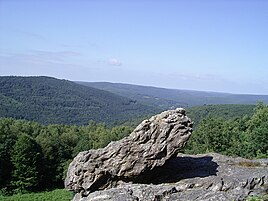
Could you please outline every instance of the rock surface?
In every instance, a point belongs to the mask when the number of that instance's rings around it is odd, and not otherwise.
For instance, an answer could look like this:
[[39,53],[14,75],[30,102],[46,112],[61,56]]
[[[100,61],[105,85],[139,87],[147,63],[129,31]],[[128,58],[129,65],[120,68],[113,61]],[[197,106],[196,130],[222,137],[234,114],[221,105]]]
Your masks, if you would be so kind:
[[191,200],[204,201],[223,201],[244,200],[251,195],[261,195],[268,194],[268,159],[256,160],[249,160],[241,158],[236,158],[228,157],[218,154],[212,153],[205,155],[191,155],[179,154],[177,157],[170,160],[163,166],[157,170],[152,172],[155,174],[155,184],[137,184],[123,183],[116,187],[106,190],[93,192],[86,197],[82,197],[81,194],[76,194],[73,201],[187,201]]
[[76,193],[73,201],[186,201],[190,200],[205,201],[223,201],[244,200],[251,195],[261,195],[268,194],[268,159],[251,160],[240,158],[229,157],[214,153],[194,155],[179,154],[178,152],[185,144],[192,132],[192,125],[191,121],[185,114],[184,109],[177,109],[162,113],[142,122],[129,136],[117,142],[113,142],[102,149],[85,151],[78,154],[70,165],[65,183],[66,187]]
[[[76,156],[71,164],[70,164],[65,182],[65,187],[77,193],[75,200],[87,196],[94,191],[112,188],[117,186],[121,183],[131,182],[138,183],[148,183],[155,179],[155,175],[153,170],[164,165],[166,161],[175,156],[179,150],[183,147],[190,136],[192,131],[192,122],[185,114],[185,110],[181,108],[177,108],[179,109],[166,111],[158,115],[152,117],[148,120],[144,120],[128,137],[116,142],[112,142],[104,148],[100,149],[81,152]],[[119,193],[115,195],[114,199],[127,200],[131,200],[133,196],[125,192],[124,188],[120,194],[120,189],[112,190]],[[98,200],[107,200],[102,193],[96,192],[101,198]],[[95,200],[93,198],[89,198],[89,200]],[[123,198],[119,198],[122,194]]]

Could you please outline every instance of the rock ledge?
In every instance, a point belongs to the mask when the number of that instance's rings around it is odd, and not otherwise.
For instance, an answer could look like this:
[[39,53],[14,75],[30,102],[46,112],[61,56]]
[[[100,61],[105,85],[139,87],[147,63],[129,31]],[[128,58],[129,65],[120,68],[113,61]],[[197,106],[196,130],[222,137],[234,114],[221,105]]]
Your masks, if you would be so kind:
[[181,154],[167,162],[155,176],[162,180],[157,184],[139,184],[123,183],[115,188],[94,192],[87,197],[81,197],[80,193],[75,196],[74,201],[187,201],[191,200],[202,201],[239,201],[246,200],[246,197],[253,195],[268,195],[268,159],[253,160],[249,160],[241,158],[234,158],[221,155],[219,154],[211,153],[209,154],[189,155]]
[[150,182],[154,175],[150,174],[151,170],[164,165],[166,161],[176,155],[179,150],[185,145],[192,132],[192,122],[185,114],[185,110],[180,108],[163,112],[160,114],[152,117],[148,120],[144,120],[129,136],[119,141],[108,144],[105,148],[81,152],[76,156],[71,164],[70,164],[65,182],[66,188],[80,194],[80,196],[87,196],[94,191],[106,189],[118,186],[120,183],[125,182],[146,183]]

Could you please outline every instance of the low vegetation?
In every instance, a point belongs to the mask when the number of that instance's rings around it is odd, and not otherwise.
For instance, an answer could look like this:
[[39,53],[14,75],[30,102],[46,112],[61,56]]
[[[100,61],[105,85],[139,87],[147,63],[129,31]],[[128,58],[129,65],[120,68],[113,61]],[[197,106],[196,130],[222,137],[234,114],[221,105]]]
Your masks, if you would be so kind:
[[249,196],[246,201],[268,201],[268,193],[267,195],[261,196]]
[[73,195],[72,193],[64,189],[59,189],[51,191],[47,192],[31,193],[22,194],[18,194],[10,196],[1,196],[0,194],[0,200],[3,201],[69,201],[72,199]]

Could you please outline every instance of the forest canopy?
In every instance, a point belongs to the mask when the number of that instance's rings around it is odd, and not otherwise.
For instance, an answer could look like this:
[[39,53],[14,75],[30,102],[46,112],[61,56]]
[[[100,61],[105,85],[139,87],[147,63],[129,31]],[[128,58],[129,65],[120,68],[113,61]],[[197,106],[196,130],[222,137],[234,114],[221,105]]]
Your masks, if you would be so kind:
[[195,154],[199,153],[214,152],[221,153],[226,155],[235,156],[239,156],[247,158],[261,158],[268,157],[268,106],[262,103],[258,103],[251,116],[247,115],[240,117],[232,118],[228,118],[217,116],[209,116],[200,121],[193,133],[185,149],[185,153]]

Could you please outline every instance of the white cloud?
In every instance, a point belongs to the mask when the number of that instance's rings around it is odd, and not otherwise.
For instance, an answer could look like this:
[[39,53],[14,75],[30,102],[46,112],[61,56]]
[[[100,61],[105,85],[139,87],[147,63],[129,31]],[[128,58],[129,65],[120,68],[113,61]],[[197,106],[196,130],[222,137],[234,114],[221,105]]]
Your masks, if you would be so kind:
[[119,60],[114,58],[112,58],[108,60],[108,64],[114,66],[121,66],[122,64],[123,63]]

